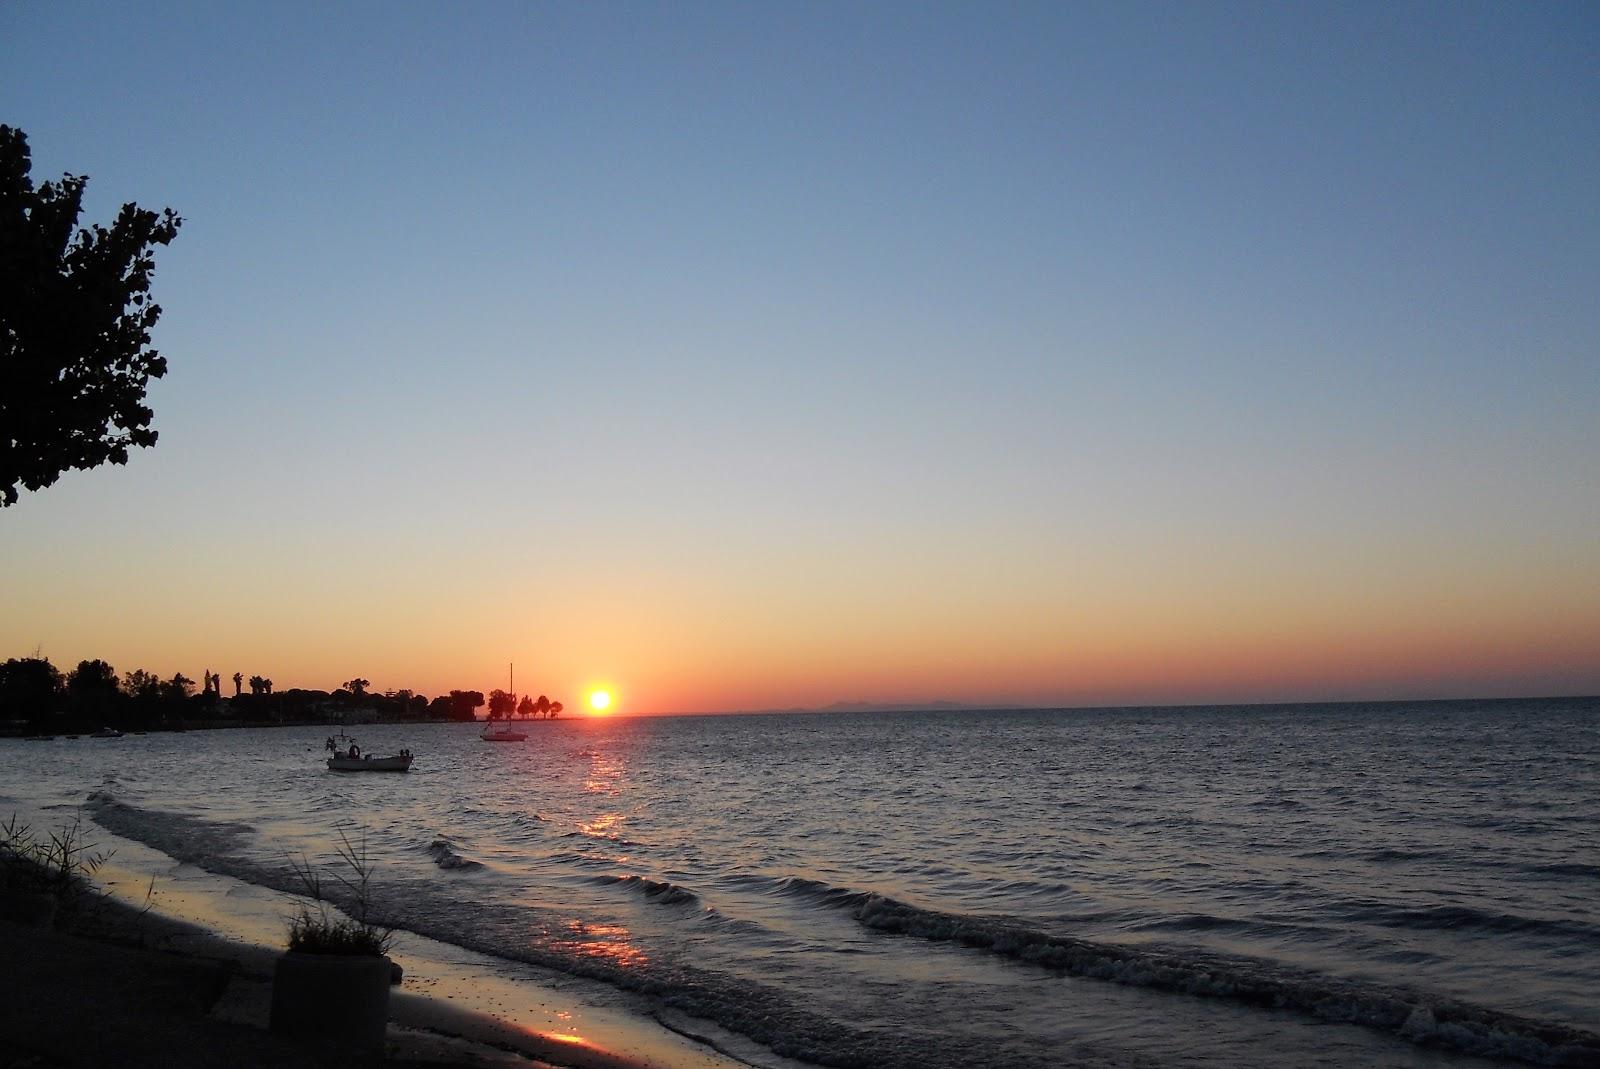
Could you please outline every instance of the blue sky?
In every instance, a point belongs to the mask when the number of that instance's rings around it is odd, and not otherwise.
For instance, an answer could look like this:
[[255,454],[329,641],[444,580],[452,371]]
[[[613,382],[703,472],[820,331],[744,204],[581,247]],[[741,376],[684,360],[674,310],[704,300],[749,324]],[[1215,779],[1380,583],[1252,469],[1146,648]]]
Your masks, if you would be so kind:
[[[50,5],[0,11],[0,118],[29,132],[37,180],[67,170],[91,176],[89,216],[106,219],[123,199],[179,209],[186,227],[158,261],[159,339],[173,372],[151,391],[162,441],[124,468],[73,474],[0,517],[0,545],[30,567],[3,635],[14,648],[152,662],[276,657],[280,674],[312,686],[323,664],[300,647],[306,626],[377,683],[434,689],[512,659],[549,663],[558,682],[617,677],[649,707],[704,708],[857,698],[1162,699],[1596,688],[1597,656],[1536,650],[1600,635],[1596,484],[1600,262],[1598,14],[1590,5],[323,5]],[[1370,650],[1306,674],[1270,668],[1288,637],[1335,646],[1410,620],[1387,644],[1473,664],[1502,649],[1501,669],[1370,673]],[[1203,662],[1216,651],[1183,643],[1219,619],[1256,621],[1224,659],[1267,664],[1258,677],[1142,685],[1139,664]],[[944,677],[911,650],[975,653]],[[1429,618],[1483,625],[1450,647]],[[1026,621],[1005,647],[991,645],[992,620]],[[1127,651],[1125,679],[1094,670],[1114,649]],[[218,603],[201,623],[174,623],[199,601]],[[59,574],[84,585],[62,610]],[[1109,625],[1120,644],[1081,653]]]

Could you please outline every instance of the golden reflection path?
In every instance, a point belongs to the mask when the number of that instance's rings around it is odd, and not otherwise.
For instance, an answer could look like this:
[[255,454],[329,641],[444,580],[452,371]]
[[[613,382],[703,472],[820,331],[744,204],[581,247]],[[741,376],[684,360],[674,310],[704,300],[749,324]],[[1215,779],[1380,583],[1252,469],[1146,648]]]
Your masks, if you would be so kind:
[[643,949],[631,942],[631,932],[624,926],[615,924],[574,921],[567,925],[568,938],[557,937],[552,941],[555,948],[595,960],[603,960],[624,968],[632,968],[648,964],[649,958]]

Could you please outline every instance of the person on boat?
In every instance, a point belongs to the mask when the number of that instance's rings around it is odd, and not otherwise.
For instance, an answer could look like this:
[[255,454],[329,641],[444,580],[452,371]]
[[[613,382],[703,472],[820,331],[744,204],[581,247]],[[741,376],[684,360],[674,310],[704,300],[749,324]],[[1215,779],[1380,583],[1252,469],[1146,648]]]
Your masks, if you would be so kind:
[[348,750],[347,756],[352,759],[359,758],[360,756],[360,751],[358,746],[353,741]]
[[336,753],[338,748],[334,738],[330,736],[326,739],[325,747],[328,751]]

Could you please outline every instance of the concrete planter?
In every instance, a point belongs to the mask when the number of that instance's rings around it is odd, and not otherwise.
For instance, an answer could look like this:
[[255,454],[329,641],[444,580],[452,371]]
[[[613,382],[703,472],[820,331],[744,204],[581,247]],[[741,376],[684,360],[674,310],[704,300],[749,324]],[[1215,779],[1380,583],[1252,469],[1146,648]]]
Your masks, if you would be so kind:
[[385,1036],[392,965],[387,957],[328,955],[288,952],[280,956],[275,967],[270,1020],[270,1030],[284,1034],[333,1041],[368,1049],[381,1048]]

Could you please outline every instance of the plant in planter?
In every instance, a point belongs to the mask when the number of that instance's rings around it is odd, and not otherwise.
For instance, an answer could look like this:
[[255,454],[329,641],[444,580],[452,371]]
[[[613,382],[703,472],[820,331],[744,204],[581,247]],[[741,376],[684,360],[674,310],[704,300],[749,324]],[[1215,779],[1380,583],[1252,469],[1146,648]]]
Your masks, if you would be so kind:
[[343,868],[334,875],[350,901],[350,915],[338,915],[329,907],[320,876],[305,860],[290,863],[315,907],[303,906],[289,925],[288,951],[279,957],[275,967],[271,1011],[272,1031],[372,1048],[381,1047],[385,1033],[391,977],[397,968],[386,956],[392,940],[392,929],[371,922],[370,869],[363,841],[360,847],[353,845],[341,829],[338,855]]

